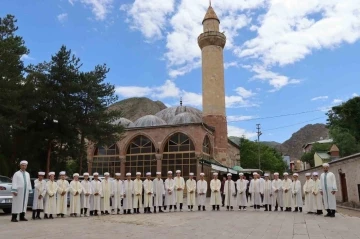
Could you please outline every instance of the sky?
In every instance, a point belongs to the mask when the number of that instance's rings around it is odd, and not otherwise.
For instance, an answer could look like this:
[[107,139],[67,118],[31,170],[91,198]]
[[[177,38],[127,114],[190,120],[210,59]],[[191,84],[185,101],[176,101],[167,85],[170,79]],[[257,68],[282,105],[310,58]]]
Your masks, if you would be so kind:
[[[252,140],[256,139],[256,124],[260,124],[262,134],[259,140],[282,142],[290,138],[292,134],[307,124],[326,123],[326,111],[332,107],[360,94],[359,74],[360,64],[359,58],[360,48],[360,0],[212,0],[212,5],[221,21],[220,29],[227,37],[224,55],[226,102],[229,136],[243,136]],[[23,37],[30,53],[22,57],[26,65],[48,61],[64,44],[83,62],[83,70],[91,70],[98,64],[106,63],[110,70],[106,80],[116,86],[116,94],[122,99],[133,97],[147,97],[154,100],[160,100],[168,106],[178,106],[181,96],[185,105],[202,109],[201,86],[201,51],[197,44],[197,37],[202,31],[201,23],[209,5],[209,0],[55,0],[47,1],[31,0],[1,0],[0,18],[12,13],[18,20],[18,34]]]

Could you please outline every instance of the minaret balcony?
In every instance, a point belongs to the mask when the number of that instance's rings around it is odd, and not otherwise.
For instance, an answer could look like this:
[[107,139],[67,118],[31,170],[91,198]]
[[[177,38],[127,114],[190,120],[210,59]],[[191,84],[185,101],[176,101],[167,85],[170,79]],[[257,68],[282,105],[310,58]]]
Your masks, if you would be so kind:
[[208,31],[199,35],[198,40],[198,44],[201,49],[202,49],[207,46],[212,45],[218,46],[224,48],[226,43],[226,37],[223,33],[216,31]]

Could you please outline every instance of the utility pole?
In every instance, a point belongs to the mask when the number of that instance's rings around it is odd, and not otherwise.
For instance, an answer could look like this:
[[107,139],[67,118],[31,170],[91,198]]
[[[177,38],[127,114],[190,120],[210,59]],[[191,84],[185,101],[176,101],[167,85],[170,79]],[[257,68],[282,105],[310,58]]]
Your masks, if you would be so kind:
[[258,156],[259,166],[259,170],[261,170],[261,165],[260,158],[261,160],[260,153],[260,137],[262,134],[262,132],[260,130],[260,124],[256,124],[257,134],[258,150]]

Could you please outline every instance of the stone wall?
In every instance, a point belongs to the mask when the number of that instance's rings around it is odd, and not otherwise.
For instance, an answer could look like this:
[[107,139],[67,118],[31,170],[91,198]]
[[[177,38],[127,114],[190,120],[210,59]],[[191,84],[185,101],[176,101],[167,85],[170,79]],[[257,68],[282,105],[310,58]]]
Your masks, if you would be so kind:
[[[350,202],[360,203],[359,196],[358,185],[360,185],[360,153],[358,153],[329,163],[330,165],[330,171],[334,173],[336,177],[338,190],[336,194],[336,198],[338,202],[343,202],[343,196],[341,184],[340,179],[340,173],[345,174],[348,199],[349,203]],[[320,175],[322,172],[322,166],[321,166],[297,172],[299,174],[299,178],[303,186],[305,182],[305,173],[309,173],[318,172]]]

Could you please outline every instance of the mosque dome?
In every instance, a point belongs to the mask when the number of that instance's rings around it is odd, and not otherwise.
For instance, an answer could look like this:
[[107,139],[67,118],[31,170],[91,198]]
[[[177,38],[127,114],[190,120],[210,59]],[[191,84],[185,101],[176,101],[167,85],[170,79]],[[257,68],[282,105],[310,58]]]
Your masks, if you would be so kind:
[[177,124],[182,124],[197,123],[201,123],[202,121],[201,117],[199,115],[187,112],[183,112],[183,113],[178,114],[171,120],[170,124],[176,125]]
[[119,125],[119,124],[126,128],[135,127],[134,123],[128,119],[122,117],[118,119],[113,122],[113,124],[115,124]]
[[[155,116],[159,117],[160,118],[169,124],[175,124],[172,122],[181,122],[181,120],[185,120],[186,123],[197,123],[202,122],[202,112],[199,110],[195,108],[187,106],[185,106],[179,105],[181,106],[176,106],[167,108],[155,114]],[[176,116],[177,116],[184,113],[188,113],[184,115],[182,115],[175,120]]]
[[156,116],[152,115],[146,115],[136,120],[134,123],[135,126],[133,127],[144,127],[155,126],[166,125],[167,123],[162,119]]

